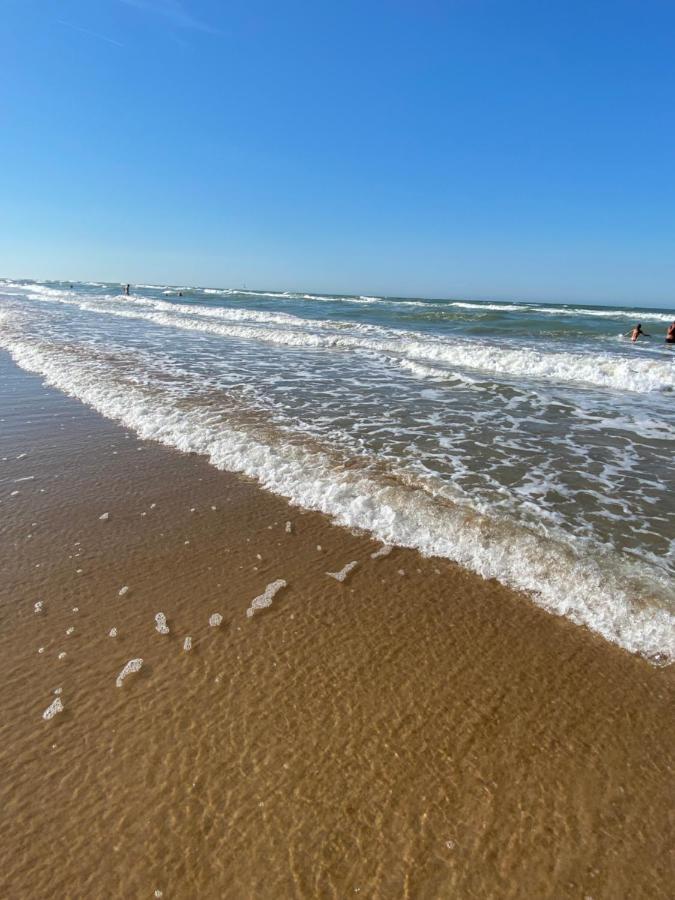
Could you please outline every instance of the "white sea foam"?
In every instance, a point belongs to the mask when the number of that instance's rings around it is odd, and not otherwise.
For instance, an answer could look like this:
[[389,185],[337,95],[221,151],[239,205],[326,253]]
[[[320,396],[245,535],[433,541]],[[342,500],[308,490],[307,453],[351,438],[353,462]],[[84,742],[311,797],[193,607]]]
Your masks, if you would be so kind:
[[348,576],[358,565],[358,561],[352,561],[344,566],[342,569],[336,572],[327,572],[326,574],[331,577],[340,582],[344,582]]
[[162,612],[158,612],[155,616],[155,627],[157,632],[163,635],[166,635],[170,633],[165,614]]
[[455,308],[483,311],[537,313],[554,316],[571,316],[578,317],[583,316],[619,319],[627,318],[634,321],[651,322],[669,322],[674,320],[674,314],[641,310],[619,309],[592,309],[581,307],[551,306],[542,306],[526,304],[498,303],[483,301],[470,302],[466,301],[452,301],[446,305]]
[[278,579],[268,584],[262,594],[254,598],[246,612],[247,617],[252,617],[256,611],[271,606],[274,598],[281,589],[287,586],[286,580]]
[[116,685],[119,689],[129,674],[138,672],[142,668],[143,662],[143,658],[136,658],[128,661],[118,675],[116,681]]
[[[166,326],[298,348],[371,351],[409,366],[414,362],[440,365],[451,368],[518,378],[541,379],[561,384],[583,384],[623,391],[646,393],[653,391],[672,391],[675,387],[675,375],[671,359],[635,358],[606,353],[589,354],[567,351],[543,351],[523,346],[513,347],[459,339],[449,342],[440,338],[423,338],[407,332],[397,333],[371,326],[358,326],[366,334],[326,334],[320,329],[316,331],[267,327],[270,323],[255,325],[222,324],[166,313],[139,313],[134,315]],[[315,325],[309,320],[296,321],[300,326]],[[457,377],[467,377],[458,371]]]
[[218,613],[215,613],[210,616],[208,623],[210,627],[218,627],[222,624],[223,618],[222,614]]
[[472,302],[454,301],[448,304],[450,307],[484,311],[501,311],[499,312],[526,311],[532,308],[531,307],[513,304],[505,304],[485,302]]
[[619,319],[627,319],[637,322],[671,322],[675,320],[675,313],[660,313],[641,310],[605,309],[567,308],[539,307],[532,307],[530,311],[559,316],[584,316]]
[[59,713],[61,713],[64,709],[63,703],[60,697],[61,696],[57,696],[47,709],[43,713],[43,720],[49,720]]
[[672,587],[641,562],[633,562],[551,528],[541,532],[504,515],[496,517],[450,503],[438,504],[423,491],[384,482],[358,469],[336,468],[333,460],[322,452],[282,441],[269,442],[258,431],[229,428],[206,407],[185,408],[170,391],[157,388],[152,394],[115,378],[114,365],[70,353],[64,348],[35,343],[5,327],[0,341],[24,368],[41,373],[48,382],[77,397],[146,438],[158,440],[178,448],[207,455],[215,466],[256,477],[263,486],[306,508],[319,509],[347,527],[367,530],[384,543],[417,548],[426,554],[450,558],[486,578],[494,577],[513,587],[528,592],[539,605],[589,627],[630,651],[672,658],[675,653],[674,621],[668,607],[672,600]]
[[187,635],[184,639],[183,645],[183,649],[186,653],[187,652],[191,651],[192,647],[192,637]]
[[391,545],[383,545],[381,548],[371,554],[371,559],[377,559],[382,558],[388,556],[392,552],[393,548]]
[[479,380],[475,377],[468,376],[466,373],[438,366],[431,366],[404,359],[399,362],[400,367],[418,377],[424,379],[430,379],[442,381],[458,381],[467,384],[479,384]]

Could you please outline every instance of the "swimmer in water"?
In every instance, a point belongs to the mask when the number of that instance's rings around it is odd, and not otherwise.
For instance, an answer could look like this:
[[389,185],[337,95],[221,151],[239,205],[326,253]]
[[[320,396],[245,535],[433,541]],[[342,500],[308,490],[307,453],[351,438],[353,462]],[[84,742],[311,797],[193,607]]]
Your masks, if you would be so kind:
[[649,334],[645,333],[642,329],[641,323],[637,323],[630,333],[631,338],[631,342],[635,343],[640,336],[647,337],[651,337]]
[[130,285],[128,282],[125,286],[125,288],[124,292],[126,296],[129,296],[130,294]]
[[665,341],[668,344],[675,344],[675,320],[668,326]]

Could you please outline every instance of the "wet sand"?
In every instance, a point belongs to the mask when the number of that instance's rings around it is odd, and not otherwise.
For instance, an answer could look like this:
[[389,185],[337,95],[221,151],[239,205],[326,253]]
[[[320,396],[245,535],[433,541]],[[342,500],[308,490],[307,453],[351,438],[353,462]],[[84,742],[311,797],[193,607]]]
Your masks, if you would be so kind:
[[[10,898],[82,897],[249,898],[440,898],[656,898],[670,896],[673,673],[640,660],[501,587],[444,562],[402,549],[372,560],[379,544],[334,526],[323,516],[298,510],[238,476],[216,471],[202,459],[143,441],[22,372],[0,353],[0,896]],[[277,578],[288,582],[269,607],[246,617],[251,601]],[[115,679],[127,661],[140,656],[145,663],[117,689]],[[47,722],[41,717],[60,687],[64,710]],[[325,575],[359,561],[343,583]],[[164,611],[171,634],[156,633],[154,616]],[[208,627],[213,612],[224,616],[220,627]],[[188,634],[194,649],[182,650]]]

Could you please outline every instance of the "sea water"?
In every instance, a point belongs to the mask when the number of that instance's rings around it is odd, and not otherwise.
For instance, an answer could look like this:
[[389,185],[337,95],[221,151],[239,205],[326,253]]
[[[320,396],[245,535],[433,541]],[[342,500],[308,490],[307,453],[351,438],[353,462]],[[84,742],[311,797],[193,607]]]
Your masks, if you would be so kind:
[[[596,306],[355,296],[140,285],[125,297],[117,284],[0,281],[0,343],[20,365],[147,438],[206,455],[215,466],[245,473],[300,506],[324,511],[342,525],[365,530],[387,545],[402,545],[449,559],[524,592],[549,611],[565,615],[627,649],[663,661],[674,655],[675,502],[674,497],[675,400],[674,353],[662,340],[675,311]],[[633,345],[625,334],[637,320],[652,337]]]

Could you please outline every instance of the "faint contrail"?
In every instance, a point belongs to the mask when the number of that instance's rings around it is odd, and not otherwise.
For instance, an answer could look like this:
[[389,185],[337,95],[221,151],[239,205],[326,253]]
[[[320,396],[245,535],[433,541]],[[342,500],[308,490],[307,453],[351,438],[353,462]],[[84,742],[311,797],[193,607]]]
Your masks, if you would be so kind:
[[195,18],[187,11],[179,0],[120,0],[123,4],[154,14],[162,16],[177,26],[201,31],[213,34],[222,34],[219,30]]
[[80,32],[108,43],[121,48],[125,48],[125,45],[113,39],[72,23],[63,20],[57,19],[56,22],[64,26]]

